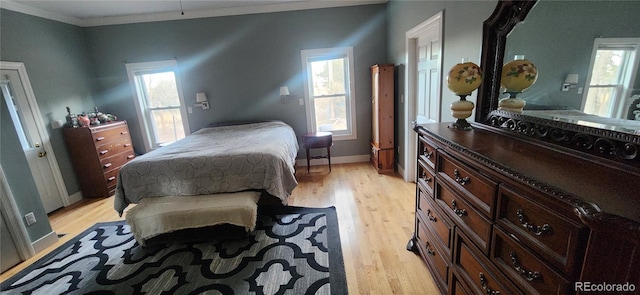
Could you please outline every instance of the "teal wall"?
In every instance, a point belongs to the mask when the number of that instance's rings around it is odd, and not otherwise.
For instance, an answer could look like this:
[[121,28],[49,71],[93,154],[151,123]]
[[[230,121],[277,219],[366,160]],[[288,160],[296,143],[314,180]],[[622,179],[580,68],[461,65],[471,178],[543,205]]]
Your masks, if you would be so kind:
[[24,153],[19,142],[18,136],[14,128],[4,97],[0,101],[0,163],[6,176],[9,187],[16,202],[16,204],[22,216],[32,211],[38,222],[26,228],[31,241],[34,241],[44,236],[52,231],[50,224],[46,221],[47,219],[46,213],[41,201]]
[[[354,50],[358,139],[336,142],[332,151],[335,157],[369,154],[370,128],[370,66],[377,63],[386,63],[386,21],[385,4],[360,6],[172,21],[92,27],[84,28],[7,10],[0,8],[0,61],[24,62],[26,68],[69,194],[74,194],[80,190],[60,129],[51,129],[49,121],[64,119],[67,105],[74,112],[90,111],[96,106],[129,122],[134,144],[140,152],[142,143],[124,63],[161,60],[177,58],[186,104],[195,104],[195,92],[205,91],[211,102],[211,110],[195,109],[188,119],[193,131],[214,122],[249,119],[280,119],[290,124],[299,135],[307,132],[305,107],[299,105],[296,98],[286,105],[279,102],[279,86],[288,86],[293,97],[303,98],[300,50],[344,46],[352,46]],[[40,222],[27,228],[31,239],[35,241],[51,231],[39,198],[24,155],[19,156],[21,149],[8,116],[2,115],[2,146],[0,158],[22,215],[33,211]],[[304,157],[304,149],[298,157]]]
[[[443,68],[445,72],[465,56],[478,63],[481,49],[481,24],[494,10],[496,1],[391,1],[384,4],[170,21],[82,28],[1,9],[0,60],[25,62],[45,122],[64,118],[67,104],[75,113],[95,107],[129,121],[135,147],[140,151],[142,143],[124,63],[176,59],[180,68],[180,77],[187,105],[195,103],[195,92],[206,91],[211,103],[211,110],[194,109],[188,118],[192,130],[197,130],[212,122],[249,119],[280,119],[290,124],[299,135],[306,132],[306,107],[298,105],[296,99],[287,104],[280,104],[278,92],[280,86],[288,86],[294,98],[303,97],[300,50],[344,46],[354,46],[358,139],[336,142],[332,151],[333,156],[365,155],[369,153],[370,128],[370,66],[379,63],[395,63],[397,72],[396,93],[404,96],[405,83],[405,32],[444,9],[444,41]],[[77,192],[79,188],[59,129],[48,130],[70,195]],[[404,141],[404,104],[396,99],[396,140],[401,146]],[[457,99],[443,85],[442,121],[450,121],[449,104]],[[396,160],[404,167],[403,145]],[[20,169],[21,176],[29,171]],[[469,100],[475,101],[475,92]]]
[[[415,118],[405,118],[404,111],[406,101],[405,88],[406,83],[405,68],[407,60],[406,53],[406,32],[440,12],[444,10],[443,51],[443,73],[446,75],[451,67],[459,62],[464,58],[468,58],[479,65],[480,61],[482,38],[482,23],[488,18],[495,8],[497,1],[416,1],[390,0],[387,5],[388,17],[389,61],[397,65],[398,74],[396,92],[398,97],[405,94],[405,100],[402,104],[398,98],[396,102],[396,142],[402,144],[406,141],[404,123]],[[445,82],[442,86],[441,121],[446,122],[455,120],[450,113],[450,104],[459,98],[449,91]],[[401,167],[405,167],[404,158],[404,147],[401,147],[397,155],[397,162]],[[466,99],[475,102],[476,97],[476,91]],[[444,76],[442,81],[447,81]]]
[[[87,39],[93,59],[99,89],[96,93],[96,102],[103,110],[129,122],[134,144],[139,151],[143,146],[140,129],[133,106],[133,100],[124,62],[143,62],[176,58],[180,71],[180,77],[187,106],[194,104],[196,93],[204,90],[210,101],[210,110],[194,108],[188,119],[192,132],[214,122],[251,119],[278,119],[290,124],[298,135],[307,134],[305,106],[298,105],[298,99],[304,96],[300,50],[307,49],[354,46],[355,92],[358,136],[356,140],[335,142],[331,154],[335,156],[368,155],[371,135],[370,65],[386,62],[386,21],[385,5],[359,6],[234,16],[95,27],[86,28]],[[294,98],[287,104],[280,104],[279,91],[280,86],[288,86]],[[304,149],[298,156],[304,157]]]
[[556,106],[566,106],[580,110],[583,94],[578,94],[575,88],[565,92],[561,92],[561,85],[568,73],[579,73],[579,87],[585,87],[595,37],[612,38],[631,37],[636,38],[640,37],[640,23],[637,18],[640,10],[640,1],[549,1],[541,0],[529,14],[525,22],[517,26],[508,38],[505,57],[505,61],[512,60],[515,54],[524,54],[526,58],[536,65],[539,72],[539,76],[535,84],[524,92],[521,97],[531,103]]
[[[84,36],[84,29],[71,25],[1,9],[0,10],[0,61],[24,62],[43,120],[47,123],[53,119],[64,119],[66,112],[65,106],[70,106],[73,110],[88,109],[93,106],[91,78],[93,74]],[[6,107],[3,102],[2,127],[2,147],[0,151],[0,159],[19,208],[23,216],[29,212],[33,212],[39,222],[27,228],[29,235],[34,241],[51,231],[48,223],[44,222],[47,218],[41,203],[27,163],[9,117],[5,115]],[[74,173],[62,138],[61,129],[53,129],[47,124],[47,130],[68,191],[73,194],[80,189]]]
[[[336,142],[332,152],[336,157],[369,154],[370,124],[370,66],[377,63],[393,63],[397,65],[396,96],[405,95],[406,32],[439,12],[444,11],[444,42],[443,65],[444,72],[465,57],[477,63],[481,55],[482,23],[493,11],[497,1],[423,1],[391,0],[386,4],[234,16],[81,28],[76,26],[0,9],[0,60],[25,63],[44,122],[65,118],[67,105],[75,112],[87,111],[96,106],[129,122],[135,147],[141,151],[142,143],[125,69],[124,62],[142,62],[176,58],[181,71],[180,76],[187,105],[195,103],[195,92],[205,91],[211,101],[211,110],[196,109],[188,118],[193,131],[212,122],[249,119],[279,119],[291,124],[298,135],[306,132],[306,110],[294,100],[285,105],[280,103],[278,93],[279,86],[288,86],[294,97],[303,97],[300,50],[341,46],[353,46],[355,55],[358,140]],[[610,2],[586,1],[576,6],[574,2],[551,2],[557,7],[545,10],[535,7],[526,24],[539,22],[545,37],[531,38],[532,33],[526,32],[520,41],[510,41],[506,56],[522,53],[537,64],[542,75],[534,87],[558,89],[567,73],[579,73],[583,85],[593,42],[573,40],[578,34],[626,37],[601,15],[610,9],[619,19],[637,15],[639,1]],[[0,159],[21,213],[35,212],[37,220],[47,220],[3,102],[0,111]],[[48,131],[68,192],[72,195],[80,190],[59,128],[52,130],[48,124]],[[412,119],[403,117],[405,104],[396,99],[396,143],[404,144],[404,122]],[[449,104],[457,99],[443,84],[442,121],[450,121]],[[36,240],[51,230],[46,222],[28,228],[31,239]],[[535,97],[558,97],[561,103],[571,103],[576,98],[539,92],[532,88],[526,94]],[[578,23],[573,17],[586,14],[590,19],[588,25]],[[546,64],[563,65],[563,72],[553,73]],[[405,166],[402,146],[396,159],[401,167]],[[561,14],[561,22],[550,21],[551,14]],[[545,17],[540,22],[533,19],[537,13]],[[637,21],[631,31],[639,32]],[[561,39],[546,44],[553,36]],[[597,13],[591,13],[590,6],[595,6]],[[547,51],[532,51],[535,46]],[[475,102],[475,92],[469,99]],[[619,9],[613,4],[623,4]]]
[[[480,55],[481,24],[495,7],[495,1],[392,1],[385,4],[170,21],[90,27],[84,28],[1,9],[0,60],[25,62],[45,122],[65,118],[65,106],[70,106],[73,112],[89,111],[95,106],[129,122],[136,150],[141,151],[142,143],[124,63],[177,59],[184,96],[188,105],[195,103],[195,93],[205,91],[211,102],[211,110],[194,109],[188,118],[192,130],[197,130],[212,122],[249,119],[280,119],[292,125],[297,134],[307,133],[305,107],[298,105],[295,99],[286,104],[280,104],[278,92],[280,86],[288,86],[294,98],[304,97],[299,50],[343,46],[354,46],[358,139],[336,142],[332,151],[333,156],[365,155],[369,153],[370,127],[370,66],[379,63],[397,63],[397,93],[404,95],[405,32],[444,9],[445,31],[444,66],[445,71],[465,56],[477,61]],[[80,190],[59,129],[53,130],[47,126],[68,192],[72,194]],[[396,140],[401,145],[404,141],[404,104],[396,101]],[[443,120],[449,120],[449,104],[457,98],[443,89]],[[397,161],[404,167],[402,147]],[[29,171],[22,167],[21,174]],[[298,157],[305,157],[303,150]]]
[[[76,111],[91,109],[95,104],[92,98],[93,86],[92,81],[93,71],[87,48],[84,29],[75,26],[2,9],[0,13],[0,60],[4,61],[23,62],[25,66],[44,121],[48,123],[55,119],[64,119],[67,106]],[[49,135],[69,193],[73,193],[79,191],[79,185],[76,180],[64,142],[61,129],[53,129],[47,124]]]

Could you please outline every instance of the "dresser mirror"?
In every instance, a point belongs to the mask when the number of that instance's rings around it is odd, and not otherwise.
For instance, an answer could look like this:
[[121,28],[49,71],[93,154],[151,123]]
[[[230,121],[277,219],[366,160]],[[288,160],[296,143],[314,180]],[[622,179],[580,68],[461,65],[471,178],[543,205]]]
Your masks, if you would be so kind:
[[[636,120],[635,115],[640,113],[640,105],[635,110],[634,105],[640,104],[640,76],[637,64],[640,56],[635,60],[631,59],[626,71],[626,78],[620,80],[627,85],[603,90],[619,94],[615,102],[604,106],[599,113],[587,109],[594,96],[587,98],[588,86],[591,77],[594,46],[596,40],[603,44],[614,42],[640,42],[640,22],[633,21],[634,11],[640,10],[640,1],[607,2],[597,1],[574,2],[570,1],[531,0],[527,1],[499,1],[494,12],[483,24],[483,43],[481,65],[486,77],[479,89],[475,121],[480,123],[541,140],[570,149],[576,149],[592,155],[597,159],[628,164],[636,168],[640,168],[640,120]],[[498,101],[508,95],[501,93],[500,82],[503,64],[514,59],[514,55],[522,55],[536,65],[539,74],[536,83],[518,96],[528,102],[522,112],[498,111]],[[565,83],[568,76],[578,77],[577,83]],[[615,15],[616,21],[602,17],[603,13]],[[628,19],[622,24],[617,24],[622,19]]]

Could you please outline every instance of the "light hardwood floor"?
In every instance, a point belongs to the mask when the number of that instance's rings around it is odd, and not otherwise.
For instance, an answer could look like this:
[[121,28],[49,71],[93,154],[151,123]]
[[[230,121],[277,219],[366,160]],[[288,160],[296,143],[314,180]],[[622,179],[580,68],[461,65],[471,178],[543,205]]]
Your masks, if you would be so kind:
[[[297,172],[298,186],[293,192],[289,205],[309,207],[322,207],[335,206],[338,214],[341,241],[348,286],[350,294],[439,294],[424,262],[419,256],[404,249],[414,230],[415,184],[406,182],[398,175],[378,175],[368,162],[348,164],[332,165],[332,172],[324,165],[311,167],[311,172],[307,174],[305,166]],[[50,215],[50,221],[55,232],[67,234],[59,242],[43,252],[0,275],[0,281],[3,281],[97,222],[113,221],[123,219],[113,210],[113,197],[103,199],[85,199],[71,206],[57,211]]]

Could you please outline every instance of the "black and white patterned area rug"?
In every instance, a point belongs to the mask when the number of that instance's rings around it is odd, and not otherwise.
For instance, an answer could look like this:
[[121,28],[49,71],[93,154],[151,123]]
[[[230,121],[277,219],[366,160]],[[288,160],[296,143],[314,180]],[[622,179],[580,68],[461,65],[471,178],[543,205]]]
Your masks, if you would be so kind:
[[127,224],[123,221],[97,224],[55,250],[22,271],[0,284],[1,294],[348,294],[335,208],[277,207],[259,210],[256,229],[248,233],[238,227],[222,226],[183,231],[163,235],[148,241],[147,247],[141,247],[134,239]]

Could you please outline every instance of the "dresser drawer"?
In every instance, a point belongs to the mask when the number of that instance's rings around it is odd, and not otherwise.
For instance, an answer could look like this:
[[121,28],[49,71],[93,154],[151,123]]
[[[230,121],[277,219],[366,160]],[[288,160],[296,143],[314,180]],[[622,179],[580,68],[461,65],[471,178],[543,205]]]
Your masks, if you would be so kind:
[[467,200],[492,220],[495,213],[495,203],[497,187],[497,183],[484,176],[477,171],[462,163],[447,156],[443,153],[438,153],[438,167],[437,171],[438,175],[448,182],[456,189],[466,196]]
[[473,293],[469,291],[465,286],[464,288],[464,283],[459,280],[454,272],[452,272],[452,278],[451,276],[452,284],[451,294],[456,295],[474,295]]
[[426,188],[430,194],[433,194],[434,188],[435,178],[433,172],[428,168],[427,167],[427,163],[419,159],[418,164],[418,173],[417,177],[418,177],[417,183],[422,186]]
[[418,216],[427,228],[428,226],[444,246],[449,255],[452,241],[453,229],[453,224],[446,215],[436,208],[435,204],[432,203],[431,198],[421,191],[419,191],[420,197],[418,200]]
[[104,178],[107,185],[109,191],[110,190],[115,189],[115,187],[117,183],[117,178],[119,170],[120,169],[115,169],[104,174]]
[[371,149],[370,160],[372,164],[377,170],[381,170],[387,172],[394,170],[394,149],[381,149],[372,144]]
[[130,137],[127,125],[121,124],[123,125],[110,126],[103,129],[98,129],[92,130],[92,136],[94,143],[97,147],[111,142],[120,140],[129,139],[130,141]]
[[489,261],[486,257],[477,251],[473,244],[470,244],[467,236],[462,233],[457,232],[456,235],[454,264],[455,270],[461,280],[465,281],[469,288],[473,290],[473,294],[523,294],[503,276]]
[[418,231],[417,238],[418,248],[421,255],[425,260],[437,284],[445,294],[448,287],[448,283],[450,263],[450,255],[448,255],[442,251],[441,246],[438,241],[424,225],[418,222],[417,231]]
[[493,248],[491,258],[502,272],[529,294],[567,294],[571,293],[572,284],[543,261],[538,258],[528,250],[524,248],[500,229],[494,229],[493,240]]
[[130,138],[104,144],[96,147],[97,153],[100,159],[103,159],[125,151],[133,151],[132,144]]
[[427,141],[424,137],[420,136],[418,142],[418,159],[424,161],[427,165],[433,169],[435,169],[437,150],[434,146]]
[[459,226],[464,232],[468,234],[474,243],[487,255],[489,254],[489,247],[491,236],[492,225],[490,220],[471,206],[462,198],[456,194],[444,183],[437,179],[436,184],[435,197],[437,202],[440,206],[450,217],[455,224]]
[[584,248],[586,244],[587,232],[585,226],[560,215],[534,202],[529,198],[501,185],[499,193],[499,205],[497,219],[499,225],[536,253],[540,253],[542,257],[559,270],[571,276],[578,274],[584,254]]
[[126,152],[122,153],[103,159],[100,162],[104,173],[108,172],[120,167],[125,164],[129,161],[133,159],[135,156],[131,150],[130,152]]

